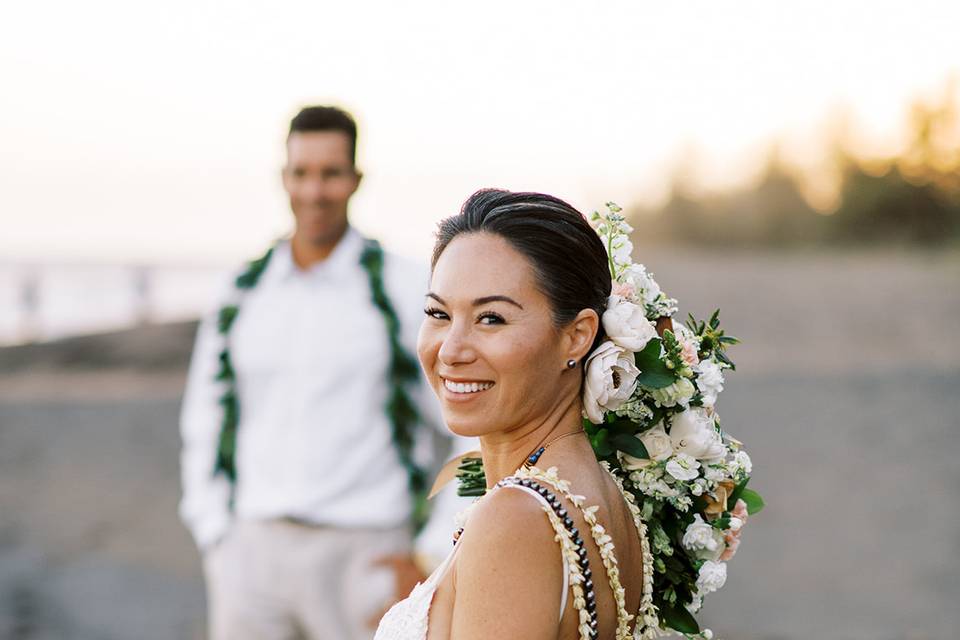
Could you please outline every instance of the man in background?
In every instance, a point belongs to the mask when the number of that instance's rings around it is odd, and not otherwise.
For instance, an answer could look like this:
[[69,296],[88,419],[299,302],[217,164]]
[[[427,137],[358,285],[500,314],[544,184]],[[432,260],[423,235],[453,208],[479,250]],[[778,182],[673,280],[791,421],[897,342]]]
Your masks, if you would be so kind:
[[[412,358],[428,279],[427,268],[385,253],[349,225],[348,204],[362,179],[355,162],[357,131],[353,117],[338,108],[317,106],[302,109],[290,123],[282,180],[295,221],[294,233],[241,271],[220,301],[219,309],[201,322],[181,414],[183,499],[179,511],[201,550],[207,585],[211,639],[294,638],[345,639],[371,637],[371,625],[389,602],[403,597],[424,574],[413,558],[412,533],[426,480],[427,422],[443,432],[432,396]],[[451,507],[428,527],[437,532],[422,547],[436,555],[452,534]]]

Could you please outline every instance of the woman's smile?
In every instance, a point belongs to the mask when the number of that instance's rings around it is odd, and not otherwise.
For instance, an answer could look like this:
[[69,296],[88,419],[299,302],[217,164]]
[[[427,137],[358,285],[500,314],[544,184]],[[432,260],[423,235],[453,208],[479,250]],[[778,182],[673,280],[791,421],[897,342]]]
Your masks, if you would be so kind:
[[463,380],[455,380],[447,378],[441,376],[443,387],[445,391],[443,395],[445,399],[456,401],[462,401],[472,399],[493,387],[495,383],[490,381],[461,379]]

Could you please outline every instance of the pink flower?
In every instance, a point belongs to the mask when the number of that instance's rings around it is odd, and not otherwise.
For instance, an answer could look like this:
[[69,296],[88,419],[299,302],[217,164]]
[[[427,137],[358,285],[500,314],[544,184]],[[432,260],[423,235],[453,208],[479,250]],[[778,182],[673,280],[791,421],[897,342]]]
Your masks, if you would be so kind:
[[629,299],[635,296],[635,288],[630,284],[614,282],[611,291],[611,295],[614,295]]
[[734,557],[740,544],[740,538],[743,530],[743,526],[746,522],[748,517],[747,506],[743,499],[738,499],[731,513],[731,518],[736,518],[740,521],[735,530],[733,527],[724,532],[724,538],[726,545],[726,549],[720,557],[721,562],[728,561]]
[[734,557],[740,544],[739,532],[731,536],[729,532],[725,536],[726,548],[719,558],[719,561],[724,562],[728,561]]
[[747,505],[742,499],[738,499],[731,513],[732,517],[737,517],[745,523],[748,517],[748,512]]
[[695,335],[685,326],[674,322],[673,331],[681,347],[681,356],[685,363],[691,366],[695,365],[699,363],[699,359],[697,351],[699,346],[699,341]]

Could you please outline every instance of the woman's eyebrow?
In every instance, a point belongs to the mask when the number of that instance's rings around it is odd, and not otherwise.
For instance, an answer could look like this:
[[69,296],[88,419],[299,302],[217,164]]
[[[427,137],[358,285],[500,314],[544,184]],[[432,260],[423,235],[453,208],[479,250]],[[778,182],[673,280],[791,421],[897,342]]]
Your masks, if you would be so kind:
[[478,306],[499,301],[511,304],[522,310],[523,309],[522,305],[511,298],[503,295],[492,295],[475,299],[473,302],[473,306]]
[[[491,295],[478,298],[473,301],[473,306],[479,306],[493,302],[505,302],[514,305],[523,311],[523,306],[508,296],[500,295]],[[428,292],[425,297],[432,298],[441,304],[446,305],[446,302],[438,295],[432,292]]]

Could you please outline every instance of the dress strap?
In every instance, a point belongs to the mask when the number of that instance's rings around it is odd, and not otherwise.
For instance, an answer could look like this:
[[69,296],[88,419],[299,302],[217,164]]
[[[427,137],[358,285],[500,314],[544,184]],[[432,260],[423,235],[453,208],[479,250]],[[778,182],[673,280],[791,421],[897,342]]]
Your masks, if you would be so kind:
[[497,483],[496,488],[509,487],[523,490],[535,496],[549,520],[555,532],[555,540],[559,543],[565,567],[565,581],[561,611],[561,619],[566,605],[566,592],[568,584],[573,596],[573,606],[578,615],[578,631],[580,640],[595,640],[598,636],[598,622],[595,597],[592,585],[592,573],[583,540],[569,515],[557,497],[541,483],[529,478],[522,478],[517,475],[505,478]]

